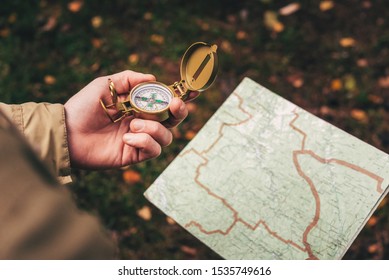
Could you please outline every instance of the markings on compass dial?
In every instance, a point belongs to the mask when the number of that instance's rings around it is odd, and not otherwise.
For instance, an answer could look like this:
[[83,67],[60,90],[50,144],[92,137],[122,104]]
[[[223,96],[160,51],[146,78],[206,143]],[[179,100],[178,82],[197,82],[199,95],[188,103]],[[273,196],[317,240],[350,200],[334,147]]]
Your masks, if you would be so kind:
[[142,88],[135,92],[135,96],[133,98],[135,105],[139,108],[146,111],[160,111],[168,107],[169,103],[170,105],[171,95],[165,89],[158,87],[150,87],[148,88]]

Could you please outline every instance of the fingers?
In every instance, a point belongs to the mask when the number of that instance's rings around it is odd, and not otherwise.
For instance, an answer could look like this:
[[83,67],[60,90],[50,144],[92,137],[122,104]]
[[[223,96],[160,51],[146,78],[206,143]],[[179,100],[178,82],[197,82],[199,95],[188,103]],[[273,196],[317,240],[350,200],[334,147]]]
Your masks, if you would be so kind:
[[170,118],[165,121],[161,123],[167,128],[171,128],[178,125],[180,123],[187,117],[188,113],[188,111],[185,104],[182,100],[178,98],[174,98],[171,103],[170,106]]
[[130,124],[130,128],[131,132],[123,135],[123,140],[126,144],[135,148],[139,149],[139,156],[138,160],[141,161],[159,156],[161,152],[161,147],[167,146],[171,143],[173,138],[172,133],[168,129],[158,122],[154,121],[138,119],[133,119]]
[[140,83],[154,81],[156,80],[155,76],[151,74],[146,74],[133,71],[129,70],[127,70],[109,76],[108,78],[110,78],[114,84],[116,90],[118,94],[128,93],[128,91],[132,89],[135,86]]

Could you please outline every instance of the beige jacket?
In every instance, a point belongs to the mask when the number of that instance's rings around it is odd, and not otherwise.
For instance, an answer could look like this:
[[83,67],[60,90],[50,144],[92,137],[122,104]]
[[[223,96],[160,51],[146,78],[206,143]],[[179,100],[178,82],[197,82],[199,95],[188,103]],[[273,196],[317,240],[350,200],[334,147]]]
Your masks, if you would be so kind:
[[66,133],[64,110],[63,105],[42,103],[28,103],[21,105],[7,105],[0,102],[0,259],[112,259],[114,254],[114,245],[96,218],[78,210],[67,189],[59,184],[58,180],[62,183],[70,182],[70,165]]

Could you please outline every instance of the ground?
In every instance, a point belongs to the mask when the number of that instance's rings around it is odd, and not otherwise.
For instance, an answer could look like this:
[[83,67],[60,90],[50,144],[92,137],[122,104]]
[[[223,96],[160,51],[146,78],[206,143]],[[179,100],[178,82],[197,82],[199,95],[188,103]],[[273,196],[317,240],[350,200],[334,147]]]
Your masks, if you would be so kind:
[[[103,0],[99,1],[38,1],[4,0],[0,12],[0,101],[11,103],[31,101],[64,102],[95,77],[127,69],[152,73],[162,82],[170,84],[179,79],[180,58],[191,42],[202,41],[218,44],[220,67],[216,82],[209,90],[189,105],[190,115],[174,132],[175,140],[157,159],[123,169],[100,172],[74,170],[74,183],[71,188],[80,207],[99,215],[119,245],[119,258],[160,259],[210,259],[218,256],[150,204],[143,196],[144,191],[168,165],[201,128],[243,78],[247,76],[310,112],[385,152],[389,153],[389,38],[388,34],[389,2],[384,0],[370,1],[347,0],[343,1],[276,1],[272,0],[220,1],[212,0],[197,2],[172,0],[154,1]],[[346,259],[389,259],[389,202],[385,199],[345,256]]]

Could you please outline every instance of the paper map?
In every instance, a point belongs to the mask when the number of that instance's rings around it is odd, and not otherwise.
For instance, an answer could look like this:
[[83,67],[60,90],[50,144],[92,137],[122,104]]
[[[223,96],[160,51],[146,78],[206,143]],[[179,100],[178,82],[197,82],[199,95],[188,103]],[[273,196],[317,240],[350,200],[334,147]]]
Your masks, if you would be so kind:
[[249,79],[245,78],[242,82],[196,136],[156,180],[145,194],[150,201],[216,252],[226,259],[338,259],[342,257],[375,209],[388,191],[389,177],[389,156],[377,149],[307,112]]

